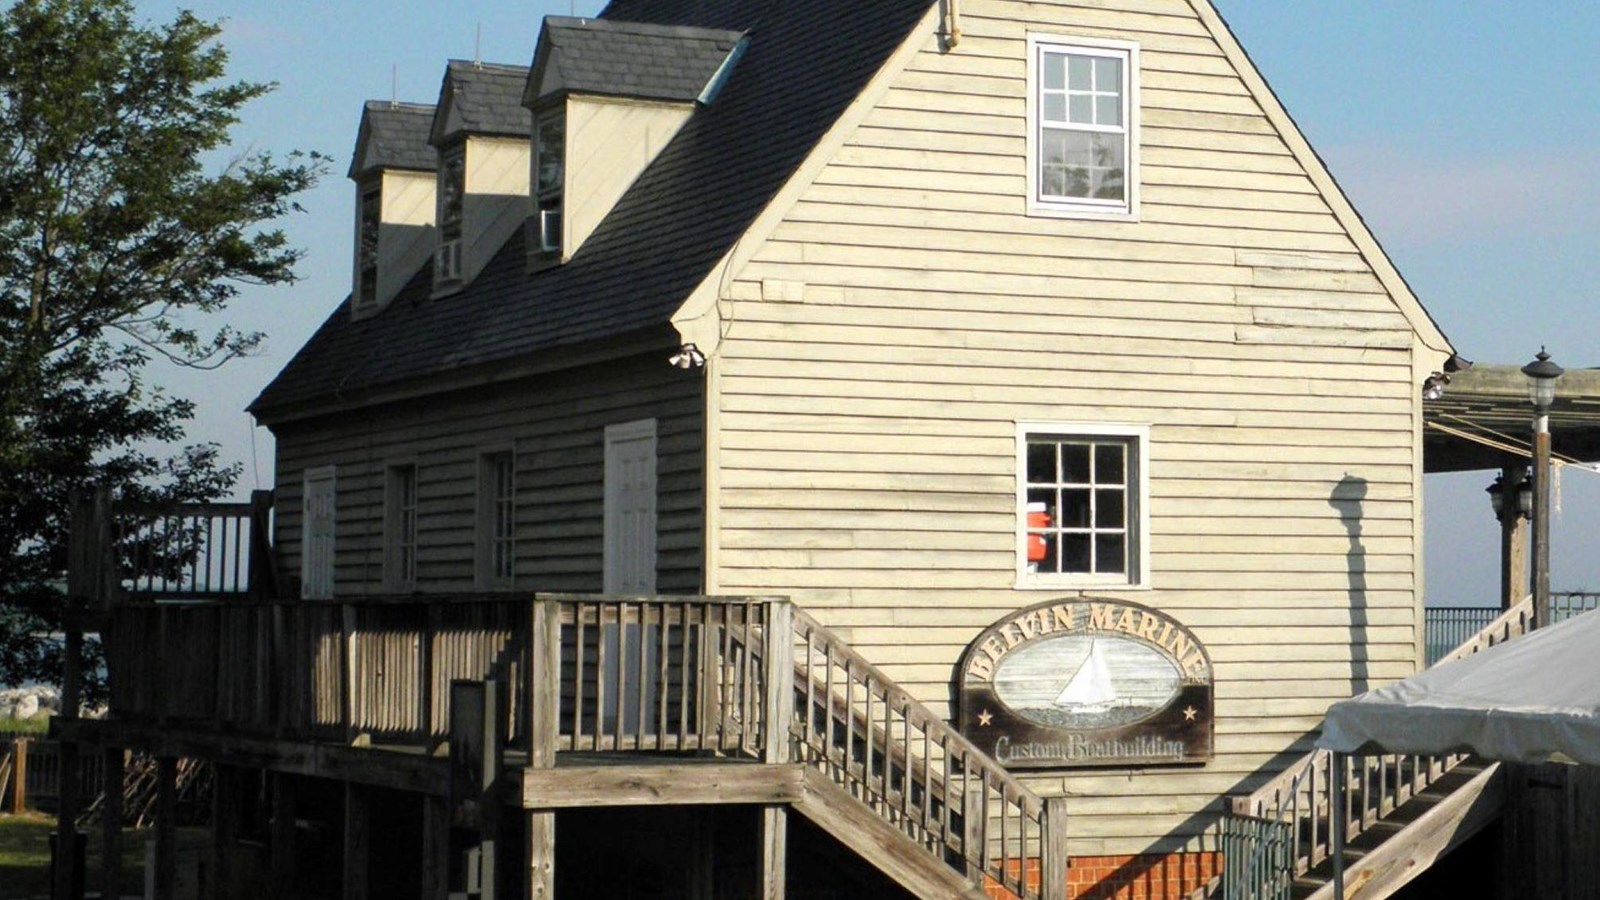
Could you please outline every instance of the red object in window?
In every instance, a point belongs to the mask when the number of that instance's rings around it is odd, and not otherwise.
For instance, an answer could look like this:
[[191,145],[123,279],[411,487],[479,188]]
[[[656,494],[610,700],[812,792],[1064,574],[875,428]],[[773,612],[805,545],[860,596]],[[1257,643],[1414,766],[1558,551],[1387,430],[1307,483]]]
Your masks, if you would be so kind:
[[1029,530],[1027,537],[1027,561],[1031,563],[1042,562],[1047,556],[1047,546],[1044,534],[1033,533],[1034,529],[1050,528],[1051,518],[1046,504],[1041,502],[1027,504],[1027,526]]

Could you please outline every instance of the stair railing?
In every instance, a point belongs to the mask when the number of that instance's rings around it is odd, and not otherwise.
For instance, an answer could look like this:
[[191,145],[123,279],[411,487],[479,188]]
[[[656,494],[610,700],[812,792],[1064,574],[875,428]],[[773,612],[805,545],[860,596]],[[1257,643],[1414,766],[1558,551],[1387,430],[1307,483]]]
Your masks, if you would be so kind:
[[1067,866],[1065,808],[1061,800],[1041,798],[804,611],[794,610],[796,693],[794,735],[799,748],[798,760],[821,771],[928,852],[963,872],[976,887],[997,886],[1025,900],[1065,900]]
[[[1313,750],[1248,796],[1230,798],[1230,814],[1235,817],[1288,825],[1291,845],[1288,855],[1289,872],[1276,878],[1285,881],[1318,865],[1330,855],[1332,829],[1342,823],[1346,841],[1355,839],[1400,806],[1428,788],[1466,759],[1465,755],[1420,756],[1392,754],[1345,758],[1344,789],[1338,797],[1333,794],[1332,757],[1326,750]],[[1472,655],[1533,629],[1533,609],[1531,596],[1504,613],[1439,661],[1439,665]],[[1269,897],[1277,895],[1262,892],[1259,884],[1246,886],[1247,873],[1228,865],[1223,873],[1226,897]]]

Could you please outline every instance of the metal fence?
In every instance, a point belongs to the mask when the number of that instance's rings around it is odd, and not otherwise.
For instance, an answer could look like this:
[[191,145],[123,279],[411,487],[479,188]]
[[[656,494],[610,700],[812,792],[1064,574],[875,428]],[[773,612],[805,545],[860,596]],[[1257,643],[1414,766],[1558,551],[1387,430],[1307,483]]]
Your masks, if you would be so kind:
[[1225,861],[1222,890],[1224,900],[1287,900],[1291,897],[1293,864],[1292,859],[1293,828],[1290,823],[1243,815],[1232,815],[1223,817],[1220,838]]
[[[1477,634],[1500,614],[1501,610],[1495,607],[1427,607],[1426,612],[1426,666],[1432,666],[1462,643]],[[1562,592],[1551,594],[1551,622],[1556,623],[1571,617],[1600,607],[1600,592]]]

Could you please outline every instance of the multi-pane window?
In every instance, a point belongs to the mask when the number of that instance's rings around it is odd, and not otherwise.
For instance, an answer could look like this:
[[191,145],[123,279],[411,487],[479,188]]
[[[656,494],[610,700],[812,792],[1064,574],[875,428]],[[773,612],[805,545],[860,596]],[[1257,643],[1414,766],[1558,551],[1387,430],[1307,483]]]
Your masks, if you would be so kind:
[[1136,585],[1145,581],[1142,570],[1143,438],[1140,429],[1118,429],[1104,434],[1062,430],[1025,430],[1020,437],[1020,512],[1021,574],[1023,581],[1044,584],[1070,583]]
[[535,187],[537,239],[540,252],[559,253],[562,248],[562,220],[565,153],[564,136],[564,113],[543,113],[538,116],[536,128],[535,171]]
[[417,563],[418,506],[417,469],[415,465],[392,466],[388,471],[387,488],[386,542],[387,546],[386,570],[388,586],[394,589],[409,589],[415,586]]
[[480,459],[479,474],[479,569],[485,586],[509,586],[515,574],[515,481],[514,458],[510,451],[484,454]]
[[1130,214],[1135,207],[1137,47],[1130,44],[1067,45],[1034,38],[1030,39],[1033,93],[1030,150],[1031,207],[1036,211],[1075,214]]

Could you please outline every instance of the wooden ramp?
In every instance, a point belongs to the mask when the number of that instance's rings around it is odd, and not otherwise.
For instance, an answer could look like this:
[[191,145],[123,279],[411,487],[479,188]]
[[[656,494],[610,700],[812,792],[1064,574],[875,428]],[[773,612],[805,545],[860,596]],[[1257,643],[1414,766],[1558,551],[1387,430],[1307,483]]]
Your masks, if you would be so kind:
[[[1345,900],[1385,900],[1501,816],[1507,796],[1499,764],[1484,766],[1469,761],[1460,765],[1367,830],[1345,849]],[[1333,900],[1332,857],[1295,880],[1293,897],[1308,900]]]
[[[1462,755],[1337,757],[1317,749],[1247,796],[1232,798],[1230,814],[1221,825],[1229,858],[1224,872],[1222,896],[1228,900],[1288,900],[1292,898],[1332,899],[1332,875],[1335,829],[1342,831],[1346,867],[1345,900],[1384,900],[1496,819],[1505,807],[1506,791],[1499,767]],[[1510,609],[1443,659],[1441,663],[1468,656],[1522,634],[1532,627],[1532,598]]]

